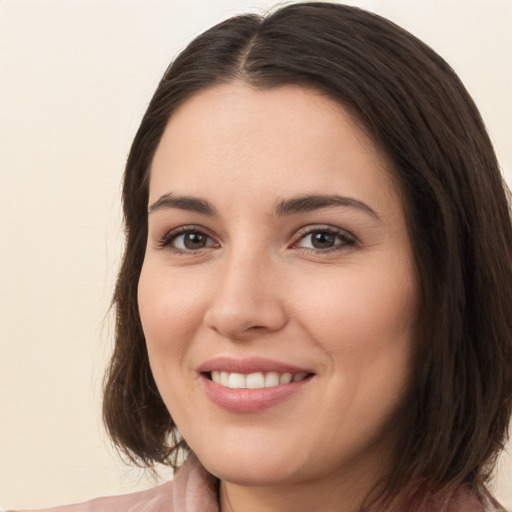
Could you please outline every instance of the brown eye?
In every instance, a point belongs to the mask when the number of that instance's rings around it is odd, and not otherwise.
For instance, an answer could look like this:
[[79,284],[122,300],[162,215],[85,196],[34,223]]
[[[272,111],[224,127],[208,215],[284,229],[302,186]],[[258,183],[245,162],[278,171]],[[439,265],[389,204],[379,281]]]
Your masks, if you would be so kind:
[[295,245],[295,248],[300,248],[323,252],[328,252],[331,250],[342,250],[355,244],[355,241],[349,234],[342,230],[336,230],[332,229],[319,229],[311,230],[303,234],[300,239]]
[[196,233],[192,232],[193,233],[186,233],[183,237],[183,244],[185,248],[191,250],[198,249],[202,248],[206,246],[207,238],[206,236],[200,233]]
[[311,238],[311,244],[314,248],[319,249],[324,249],[333,247],[336,241],[336,236],[331,233],[321,232],[316,232],[309,235]]
[[169,246],[174,250],[178,252],[188,252],[200,250],[206,248],[215,247],[219,246],[209,236],[199,231],[185,231],[173,235],[169,237],[165,244]]

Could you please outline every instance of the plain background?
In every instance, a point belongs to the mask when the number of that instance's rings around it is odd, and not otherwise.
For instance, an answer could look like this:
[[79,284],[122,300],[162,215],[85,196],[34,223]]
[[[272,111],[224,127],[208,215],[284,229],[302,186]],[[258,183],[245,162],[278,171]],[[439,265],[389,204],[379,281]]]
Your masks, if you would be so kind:
[[[132,137],[158,81],[171,59],[190,39],[215,22],[239,12],[269,8],[275,3],[261,0],[0,0],[0,481],[0,503],[4,508],[41,506],[83,500],[94,496],[127,492],[154,484],[139,470],[123,465],[105,437],[99,418],[101,378],[112,341],[111,319],[107,313],[122,245],[119,202],[121,174]],[[509,97],[512,90],[512,0],[365,0],[348,2],[391,18],[430,44],[455,68],[472,94],[485,119],[507,178],[512,184],[512,105]],[[512,460],[504,456],[495,489],[504,504],[512,508]]]

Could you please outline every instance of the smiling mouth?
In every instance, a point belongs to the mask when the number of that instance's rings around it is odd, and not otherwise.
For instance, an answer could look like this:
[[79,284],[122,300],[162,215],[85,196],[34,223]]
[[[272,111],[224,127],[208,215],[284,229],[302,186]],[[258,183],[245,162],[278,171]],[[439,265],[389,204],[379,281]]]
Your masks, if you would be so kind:
[[257,372],[246,374],[222,371],[214,371],[205,373],[206,377],[215,383],[228,388],[235,389],[255,389],[270,388],[301,381],[312,375],[308,373],[298,373],[294,374],[286,372],[285,373],[271,372]]

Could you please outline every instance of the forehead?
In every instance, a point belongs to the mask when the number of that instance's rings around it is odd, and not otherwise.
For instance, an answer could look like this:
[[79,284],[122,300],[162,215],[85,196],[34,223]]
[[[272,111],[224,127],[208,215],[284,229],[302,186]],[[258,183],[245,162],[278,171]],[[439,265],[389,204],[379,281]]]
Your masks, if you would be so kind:
[[199,93],[181,105],[170,118],[153,159],[150,182],[150,200],[177,188],[179,193],[202,195],[212,189],[215,193],[228,192],[221,187],[228,182],[239,187],[230,187],[228,191],[253,192],[254,197],[260,194],[286,196],[312,192],[321,194],[332,193],[332,187],[342,188],[336,192],[353,195],[373,195],[381,201],[386,197],[397,195],[388,160],[344,107],[321,93],[296,86],[289,85],[268,89],[261,89],[239,82],[212,87]]

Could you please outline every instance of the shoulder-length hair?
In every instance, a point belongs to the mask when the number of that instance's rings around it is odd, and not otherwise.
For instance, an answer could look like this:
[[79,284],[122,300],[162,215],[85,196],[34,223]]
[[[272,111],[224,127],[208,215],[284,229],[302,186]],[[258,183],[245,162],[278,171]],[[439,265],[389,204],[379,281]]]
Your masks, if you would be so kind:
[[262,89],[293,83],[317,90],[338,102],[357,118],[374,142],[389,156],[403,196],[406,218],[420,280],[421,298],[413,389],[397,420],[401,442],[383,489],[391,497],[420,488],[433,490],[466,485],[481,492],[506,438],[512,404],[512,231],[508,195],[484,124],[469,94],[448,64],[428,46],[388,20],[355,7],[329,3],[312,2],[287,5],[266,16],[239,15],[213,27],[196,38],[167,69],[151,101],[131,147],[124,177],[123,200],[126,231],[126,247],[113,299],[117,315],[115,348],[107,373],[104,392],[104,421],[115,444],[135,462],[148,467],[157,462],[176,466],[178,451],[186,446],[160,396],[151,373],[137,303],[137,287],[144,256],[147,233],[148,182],[152,158],[169,119],[177,107],[198,92],[214,85],[240,80]]

